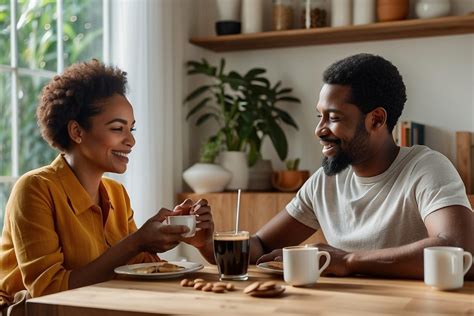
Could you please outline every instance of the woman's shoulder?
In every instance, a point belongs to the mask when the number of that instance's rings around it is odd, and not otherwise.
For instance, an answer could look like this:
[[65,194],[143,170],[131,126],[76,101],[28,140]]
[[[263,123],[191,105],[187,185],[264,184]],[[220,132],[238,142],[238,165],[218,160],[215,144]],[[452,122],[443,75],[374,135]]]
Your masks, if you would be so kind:
[[27,172],[18,179],[15,184],[15,188],[18,190],[37,189],[44,186],[48,183],[53,184],[56,182],[55,179],[57,177],[56,173],[52,167],[48,165]]

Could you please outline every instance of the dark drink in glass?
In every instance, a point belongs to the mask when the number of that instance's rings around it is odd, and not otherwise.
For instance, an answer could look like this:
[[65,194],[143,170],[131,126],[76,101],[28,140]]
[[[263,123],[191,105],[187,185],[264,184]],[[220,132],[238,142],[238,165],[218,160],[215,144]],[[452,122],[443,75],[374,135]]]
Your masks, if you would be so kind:
[[241,231],[237,232],[234,231],[230,232],[214,232],[214,253],[221,280],[247,280],[248,278],[247,272],[249,263],[250,247],[249,232],[245,231]]

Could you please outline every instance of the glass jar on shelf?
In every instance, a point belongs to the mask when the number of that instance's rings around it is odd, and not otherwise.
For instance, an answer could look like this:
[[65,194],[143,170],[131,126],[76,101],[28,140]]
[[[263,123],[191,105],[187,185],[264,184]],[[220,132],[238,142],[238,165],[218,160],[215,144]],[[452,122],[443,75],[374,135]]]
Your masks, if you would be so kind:
[[302,28],[316,28],[328,26],[327,13],[327,0],[301,0],[301,22]]
[[278,31],[283,30],[287,30],[293,28],[294,11],[293,4],[293,0],[273,0],[272,13],[273,30]]

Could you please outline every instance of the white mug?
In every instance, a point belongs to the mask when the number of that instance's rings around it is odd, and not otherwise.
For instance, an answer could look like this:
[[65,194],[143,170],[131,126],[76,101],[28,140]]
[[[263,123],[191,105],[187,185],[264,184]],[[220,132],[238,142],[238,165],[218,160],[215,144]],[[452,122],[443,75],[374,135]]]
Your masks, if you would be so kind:
[[[300,286],[313,284],[317,282],[322,271],[327,268],[330,262],[330,256],[328,252],[324,251],[319,251],[317,247],[305,246],[294,246],[283,248],[283,259],[284,281],[294,286]],[[321,256],[326,257],[326,261],[320,269],[319,264]]]
[[442,290],[449,290],[462,288],[464,276],[470,268],[472,264],[472,255],[461,248],[457,247],[428,247],[424,249],[424,281],[426,285]]
[[166,219],[166,223],[169,225],[183,225],[188,227],[190,231],[182,235],[184,237],[191,237],[195,235],[196,229],[196,216],[194,215],[180,215],[178,216],[168,216]]

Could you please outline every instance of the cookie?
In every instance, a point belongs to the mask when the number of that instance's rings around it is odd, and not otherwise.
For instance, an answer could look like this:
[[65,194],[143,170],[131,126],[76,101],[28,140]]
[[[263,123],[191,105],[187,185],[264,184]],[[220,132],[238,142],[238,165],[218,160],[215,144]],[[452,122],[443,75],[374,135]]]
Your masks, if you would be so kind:
[[267,290],[260,290],[252,291],[252,292],[248,294],[253,297],[270,298],[280,296],[285,290],[285,288],[281,286],[276,286],[275,288]]

